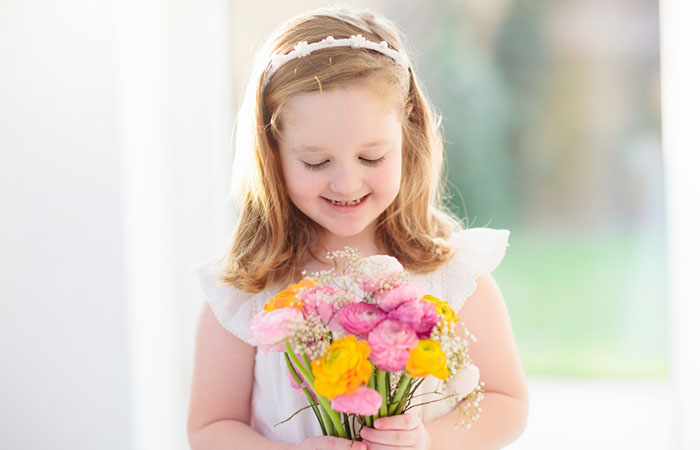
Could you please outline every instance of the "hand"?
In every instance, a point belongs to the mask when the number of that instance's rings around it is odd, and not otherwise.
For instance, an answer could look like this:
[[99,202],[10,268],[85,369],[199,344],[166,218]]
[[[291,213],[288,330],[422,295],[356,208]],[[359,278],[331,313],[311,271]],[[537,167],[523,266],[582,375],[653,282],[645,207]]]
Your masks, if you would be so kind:
[[364,443],[341,438],[326,436],[321,437],[314,437],[307,439],[300,443],[290,448],[290,450],[367,450],[367,447]]
[[363,442],[367,444],[369,450],[396,450],[396,448],[418,450],[428,450],[430,447],[430,436],[423,423],[418,417],[407,412],[406,414],[382,418],[378,419],[374,421],[374,429],[370,428],[363,428],[361,432]]

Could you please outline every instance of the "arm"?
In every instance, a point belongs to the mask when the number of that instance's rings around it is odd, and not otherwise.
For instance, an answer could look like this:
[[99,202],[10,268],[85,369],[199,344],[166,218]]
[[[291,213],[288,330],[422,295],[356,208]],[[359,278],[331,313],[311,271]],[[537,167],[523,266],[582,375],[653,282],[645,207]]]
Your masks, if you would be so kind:
[[209,450],[242,448],[240,449],[255,448],[261,450],[275,450],[288,448],[285,444],[269,441],[250,428],[251,403],[254,369],[255,349],[226,330],[220,325],[208,305],[204,304],[200,314],[196,335],[194,367],[187,427],[190,444],[193,450],[205,449]]
[[250,427],[252,390],[254,378],[255,348],[242,341],[222,327],[206,303],[202,309],[197,327],[194,366],[187,428],[190,445],[193,450],[245,449],[268,450],[356,450],[365,449],[364,445],[339,438],[325,437],[313,437],[295,446],[270,440],[262,436]]
[[378,420],[381,430],[364,429],[362,433],[374,442],[368,446],[370,450],[382,450],[387,448],[383,444],[404,446],[409,448],[439,450],[464,449],[474,450],[499,449],[514,441],[524,431],[528,407],[527,392],[524,374],[521,367],[506,307],[501,293],[491,274],[484,274],[477,279],[478,288],[467,300],[459,313],[462,322],[469,331],[477,337],[477,342],[470,345],[470,355],[474,364],[480,368],[481,380],[485,382],[480,418],[468,429],[460,425],[462,418],[459,409],[424,425],[415,417],[408,414]]
[[494,449],[501,448],[514,441],[524,430],[527,418],[528,401],[525,377],[519,359],[506,306],[502,294],[491,274],[484,274],[477,279],[478,286],[473,295],[469,297],[459,313],[462,322],[470,332],[477,337],[477,342],[470,344],[470,355],[474,363],[480,370],[481,380],[485,382],[485,393],[481,405],[482,411],[480,417],[469,430],[459,425],[456,429],[453,424],[461,422],[460,411],[456,410],[426,425],[431,435],[434,449],[454,449],[458,448],[479,449]]

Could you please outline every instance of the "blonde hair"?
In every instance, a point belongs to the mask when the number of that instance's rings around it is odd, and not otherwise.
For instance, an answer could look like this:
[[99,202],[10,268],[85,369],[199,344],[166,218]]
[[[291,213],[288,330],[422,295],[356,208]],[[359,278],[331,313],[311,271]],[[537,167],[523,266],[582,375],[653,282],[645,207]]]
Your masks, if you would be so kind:
[[264,72],[273,54],[286,54],[300,41],[317,42],[331,35],[337,39],[359,34],[374,42],[386,41],[391,48],[405,53],[396,28],[390,21],[370,11],[336,7],[316,10],[290,20],[274,33],[258,54],[237,121],[233,179],[233,186],[240,212],[232,244],[226,258],[226,266],[221,281],[248,292],[259,292],[277,281],[287,283],[299,278],[310,247],[316,243],[315,223],[295,207],[287,195],[278,152],[278,141],[284,107],[293,96],[354,83],[369,83],[372,87],[399,94],[403,110],[402,179],[397,197],[380,216],[376,230],[375,245],[381,251],[394,256],[409,270],[418,273],[430,272],[452,257],[453,251],[447,240],[460,223],[443,207],[443,149],[438,117],[431,109],[412,70],[403,67],[387,56],[371,50],[350,48],[327,48],[284,64],[263,87]]

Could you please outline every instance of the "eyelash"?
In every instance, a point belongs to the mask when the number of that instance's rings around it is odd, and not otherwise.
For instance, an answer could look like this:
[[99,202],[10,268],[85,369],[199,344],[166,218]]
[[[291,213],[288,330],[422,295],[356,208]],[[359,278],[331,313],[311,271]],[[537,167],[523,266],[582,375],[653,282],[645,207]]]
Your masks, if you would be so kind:
[[[326,166],[329,161],[327,160],[317,164],[312,164],[302,161],[305,167],[310,170],[319,170]],[[370,166],[375,166],[379,164],[385,160],[385,156],[373,160],[364,158],[359,158],[363,164]]]
[[381,156],[380,158],[376,159],[373,160],[364,158],[360,158],[363,162],[365,164],[371,166],[375,166],[379,164],[384,161],[385,157],[386,156]]
[[302,161],[305,167],[310,170],[319,170],[323,168],[328,162],[329,161],[324,161],[320,163],[316,164],[311,164],[304,161]]

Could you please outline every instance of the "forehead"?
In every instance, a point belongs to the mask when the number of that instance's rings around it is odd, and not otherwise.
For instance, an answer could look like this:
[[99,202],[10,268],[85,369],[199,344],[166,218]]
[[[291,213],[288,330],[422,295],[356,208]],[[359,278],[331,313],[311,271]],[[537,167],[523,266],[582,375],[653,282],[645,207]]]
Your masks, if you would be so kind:
[[394,95],[382,93],[365,85],[354,85],[349,87],[339,87],[319,92],[300,94],[292,97],[284,107],[281,114],[281,129],[280,140],[283,146],[297,147],[302,146],[323,148],[340,144],[364,143],[381,140],[386,141],[401,140],[401,114]]

